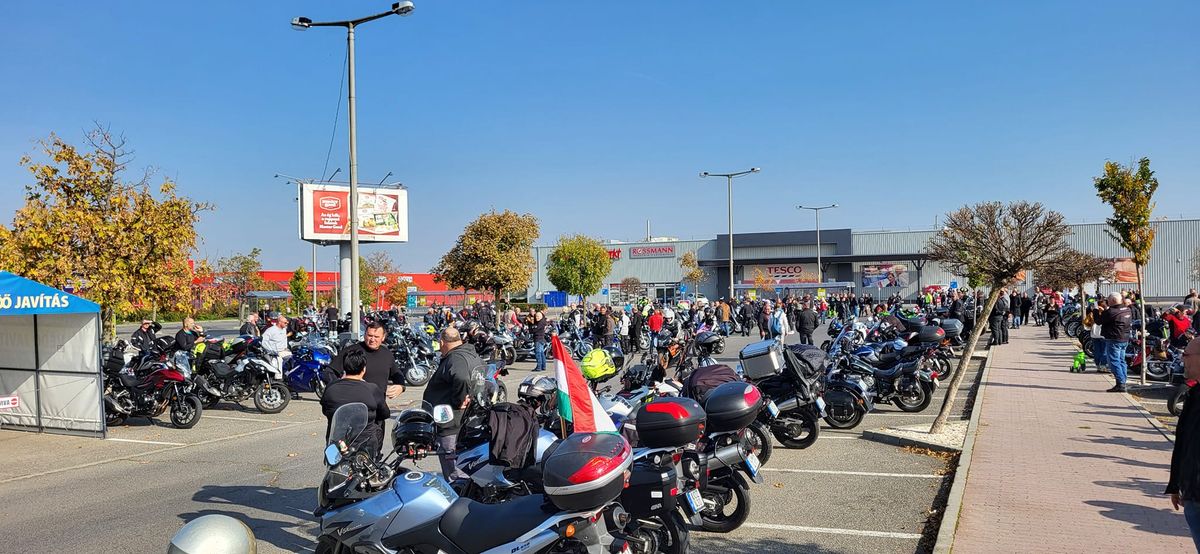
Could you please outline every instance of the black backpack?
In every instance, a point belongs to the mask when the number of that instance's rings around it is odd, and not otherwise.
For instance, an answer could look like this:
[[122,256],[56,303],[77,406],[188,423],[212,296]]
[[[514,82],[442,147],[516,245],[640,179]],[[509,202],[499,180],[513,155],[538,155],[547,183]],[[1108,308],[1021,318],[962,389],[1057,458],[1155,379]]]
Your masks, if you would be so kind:
[[697,368],[684,380],[681,395],[695,400],[703,404],[708,393],[713,389],[725,383],[742,380],[736,371],[726,365],[714,365]]

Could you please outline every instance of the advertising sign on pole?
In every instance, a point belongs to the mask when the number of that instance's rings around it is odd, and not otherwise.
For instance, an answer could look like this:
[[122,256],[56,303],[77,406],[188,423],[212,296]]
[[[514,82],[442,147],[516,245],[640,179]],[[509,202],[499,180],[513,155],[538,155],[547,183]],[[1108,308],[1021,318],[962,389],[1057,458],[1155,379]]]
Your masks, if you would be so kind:
[[903,264],[877,264],[875,265],[866,265],[862,266],[862,285],[865,287],[875,287],[879,288],[890,287],[903,287],[909,285],[909,274],[907,266]]
[[[300,239],[313,242],[341,242],[350,240],[349,189],[348,185],[301,183],[299,196],[300,222]],[[408,207],[407,190],[401,189],[365,187],[360,186],[358,203],[359,237],[360,242],[408,242]]]

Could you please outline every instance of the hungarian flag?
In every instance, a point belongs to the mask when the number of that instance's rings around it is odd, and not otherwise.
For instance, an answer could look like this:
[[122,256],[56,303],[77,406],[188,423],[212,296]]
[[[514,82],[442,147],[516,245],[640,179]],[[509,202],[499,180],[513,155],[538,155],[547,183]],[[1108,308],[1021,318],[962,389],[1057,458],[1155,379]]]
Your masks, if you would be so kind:
[[601,432],[616,433],[615,425],[599,403],[583,374],[557,336],[552,336],[552,352],[555,360],[558,395],[558,409],[561,417],[573,423],[574,432],[596,433]]

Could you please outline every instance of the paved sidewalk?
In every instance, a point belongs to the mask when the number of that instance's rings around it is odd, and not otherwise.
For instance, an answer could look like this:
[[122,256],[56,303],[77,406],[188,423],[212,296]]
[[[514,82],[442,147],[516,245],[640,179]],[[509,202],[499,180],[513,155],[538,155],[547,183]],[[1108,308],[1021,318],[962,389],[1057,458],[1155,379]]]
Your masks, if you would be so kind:
[[1093,369],[1082,375],[1067,372],[1075,349],[1069,340],[1050,341],[1045,327],[1025,327],[1011,332],[1010,343],[995,350],[983,400],[982,410],[953,548],[955,553],[996,552],[1193,552],[1194,548],[1182,512],[1174,512],[1163,492],[1168,476],[1172,443],[1145,419],[1125,395],[1104,392],[1113,382]]

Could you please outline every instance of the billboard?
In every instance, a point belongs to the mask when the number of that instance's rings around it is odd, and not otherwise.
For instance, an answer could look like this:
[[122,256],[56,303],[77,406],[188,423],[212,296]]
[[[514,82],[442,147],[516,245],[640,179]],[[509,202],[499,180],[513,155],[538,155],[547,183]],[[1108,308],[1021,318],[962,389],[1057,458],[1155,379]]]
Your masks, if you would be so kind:
[[862,265],[862,286],[879,288],[890,287],[902,287],[909,285],[909,277],[907,265],[903,264],[874,264],[874,265]]
[[629,247],[629,257],[634,259],[643,258],[652,258],[675,257],[675,245],[654,245],[656,246]]
[[789,284],[814,283],[818,281],[816,264],[782,263],[783,264],[749,265],[744,267],[742,284],[756,284],[756,278],[762,278],[769,284],[773,286],[781,284],[785,285]]
[[1112,268],[1112,275],[1110,278],[1110,283],[1124,284],[1137,283],[1137,277],[1136,266],[1131,258],[1115,258],[1111,260]]
[[[300,238],[307,241],[320,242],[338,242],[350,240],[349,185],[302,183],[300,187]],[[358,186],[358,196],[359,242],[408,242],[408,213],[407,190]]]

